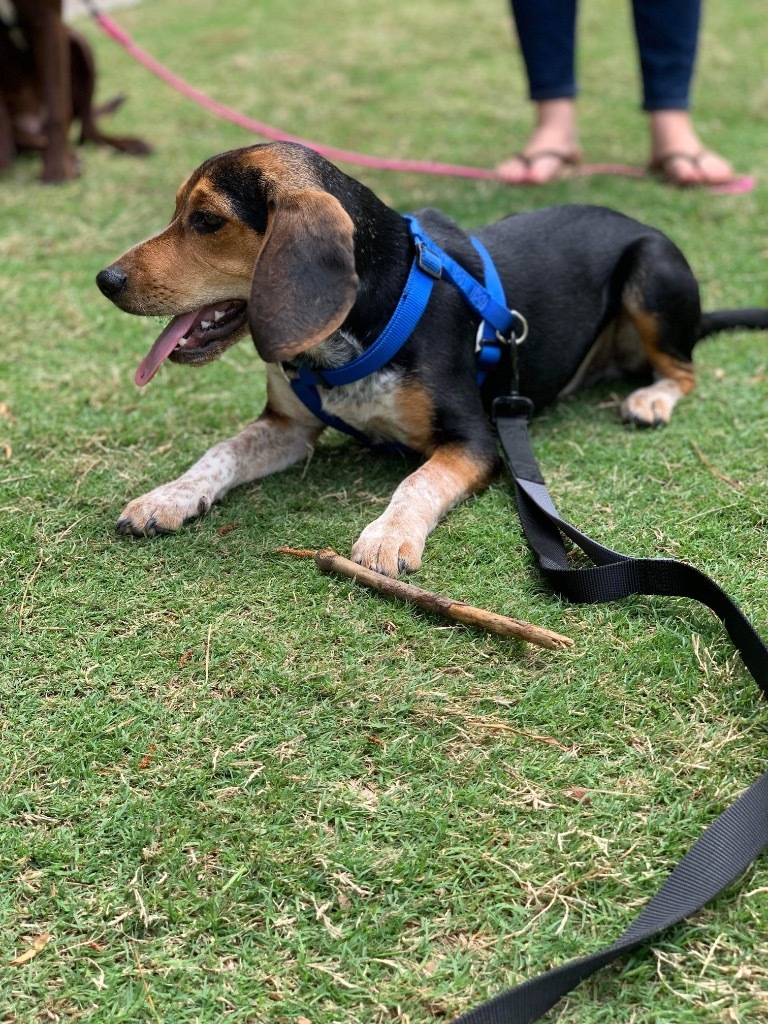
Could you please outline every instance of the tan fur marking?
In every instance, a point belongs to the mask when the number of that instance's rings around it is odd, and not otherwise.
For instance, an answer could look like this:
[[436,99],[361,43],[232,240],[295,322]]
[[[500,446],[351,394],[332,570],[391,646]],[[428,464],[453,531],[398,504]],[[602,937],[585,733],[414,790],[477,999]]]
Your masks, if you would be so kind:
[[398,387],[389,402],[375,401],[373,406],[376,411],[367,418],[366,429],[372,434],[395,438],[398,442],[424,454],[431,455],[435,447],[433,432],[434,407],[429,393],[420,384],[412,383]]
[[[183,204],[184,210],[187,214],[193,210],[202,210],[218,214],[224,217],[230,217],[234,215],[230,201],[213,187],[209,179],[203,176],[192,186]],[[208,236],[212,241],[214,236]]]
[[693,391],[695,384],[693,364],[662,351],[658,348],[661,331],[657,316],[642,308],[637,295],[630,293],[626,297],[626,309],[640,336],[641,342],[656,378],[652,385],[636,390],[622,403],[621,412],[623,420],[643,426],[656,426],[668,423],[679,399]]
[[193,175],[190,175],[178,186],[175,197],[175,207],[172,221],[176,218],[182,206],[186,192]]
[[635,304],[630,297],[626,305],[627,311],[640,336],[643,347],[649,359],[653,358],[654,354],[658,352],[658,341],[660,333],[660,326],[656,315]]
[[633,296],[629,296],[627,303],[628,313],[639,334],[646,355],[656,376],[675,381],[684,396],[688,394],[696,387],[692,362],[679,359],[658,349],[660,326],[656,315],[645,310],[638,305]]
[[418,384],[413,383],[402,387],[397,397],[398,413],[400,424],[408,439],[406,443],[412,449],[431,454],[434,449],[434,408],[431,397],[425,388]]
[[480,460],[463,445],[459,443],[452,443],[440,447],[422,468],[427,469],[430,475],[434,476],[434,484],[444,501],[451,500],[455,494],[457,485],[462,488],[462,497],[466,497],[484,490],[490,483],[494,469],[491,463]]
[[668,379],[674,381],[684,396],[689,394],[695,389],[695,376],[692,362],[678,359],[666,353],[658,352],[653,366],[656,373],[660,378]]
[[244,154],[244,160],[258,167],[273,185],[275,197],[301,190],[321,190],[322,186],[316,175],[303,159],[300,152],[295,150],[285,150],[278,152],[272,148],[251,151]]

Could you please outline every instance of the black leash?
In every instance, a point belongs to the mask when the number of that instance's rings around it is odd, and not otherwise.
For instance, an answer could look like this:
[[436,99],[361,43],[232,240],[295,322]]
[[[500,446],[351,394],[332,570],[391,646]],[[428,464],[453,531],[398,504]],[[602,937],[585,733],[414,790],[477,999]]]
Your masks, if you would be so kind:
[[[768,647],[732,599],[704,573],[689,565],[669,559],[631,557],[609,549],[583,534],[561,518],[548,493],[531,446],[528,430],[529,417],[526,400],[512,396],[495,400],[494,419],[506,461],[515,481],[518,510],[526,537],[537,556],[540,569],[556,593],[576,603],[599,603],[634,595],[674,596],[691,598],[709,606],[722,621],[734,645],[766,697],[768,693]],[[565,534],[588,555],[595,565],[585,569],[571,569],[561,534]]]
[[[548,493],[531,446],[528,428],[533,405],[526,399],[515,395],[496,399],[492,411],[504,455],[514,479],[519,514],[526,537],[537,558],[540,569],[557,594],[579,603],[597,603],[636,594],[690,597],[707,605],[717,614],[763,693],[768,697],[768,647],[738,607],[709,577],[689,565],[668,559],[635,558],[607,549],[562,520]],[[674,869],[665,883],[615,943],[586,957],[569,962],[516,986],[458,1018],[453,1024],[527,1024],[539,1018],[584,979],[700,909],[736,879],[768,845],[768,771],[713,822]],[[579,546],[595,564],[590,568],[570,569],[563,534]]]

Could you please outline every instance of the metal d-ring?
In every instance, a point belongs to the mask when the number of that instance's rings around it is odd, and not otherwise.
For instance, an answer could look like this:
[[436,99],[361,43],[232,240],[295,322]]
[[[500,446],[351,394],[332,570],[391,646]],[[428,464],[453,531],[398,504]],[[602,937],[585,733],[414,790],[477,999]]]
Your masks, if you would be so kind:
[[522,330],[519,334],[513,333],[515,344],[519,346],[525,341],[529,333],[529,327],[528,322],[524,315],[518,311],[510,308],[509,312],[518,322],[521,326]]
[[[513,319],[508,329],[508,334],[504,334],[498,330],[495,331],[497,341],[501,344],[519,346],[525,341],[529,333],[529,327],[527,319],[518,310],[510,309],[509,312]],[[515,320],[520,325],[521,329],[519,335],[514,329]],[[479,350],[480,342],[480,331],[482,328],[482,322],[478,331],[478,339],[476,350]]]
[[[506,335],[497,329],[495,335],[497,342],[502,345],[510,345],[514,342],[515,347],[521,345],[527,338],[529,331],[529,326],[526,318],[518,310],[510,309],[509,312],[513,319]],[[483,329],[486,322],[481,320],[478,326],[475,343],[475,352],[479,353],[482,348],[484,340],[483,335]],[[516,334],[513,328],[516,320],[521,327],[521,334]]]

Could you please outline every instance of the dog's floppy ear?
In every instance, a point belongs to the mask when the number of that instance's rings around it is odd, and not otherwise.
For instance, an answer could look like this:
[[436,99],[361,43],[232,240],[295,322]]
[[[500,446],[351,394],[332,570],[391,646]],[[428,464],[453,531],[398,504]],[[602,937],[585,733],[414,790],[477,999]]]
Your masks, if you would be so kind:
[[270,202],[264,242],[255,266],[248,311],[250,330],[260,356],[267,362],[287,360],[321,342],[341,325],[354,303],[358,284],[354,261],[353,222],[336,198],[324,191],[304,190],[289,193]]

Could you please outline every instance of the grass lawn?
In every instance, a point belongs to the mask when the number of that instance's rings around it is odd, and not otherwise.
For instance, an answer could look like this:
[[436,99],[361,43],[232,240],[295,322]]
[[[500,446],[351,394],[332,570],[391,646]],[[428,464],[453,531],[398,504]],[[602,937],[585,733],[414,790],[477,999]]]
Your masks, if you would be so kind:
[[[176,186],[205,156],[257,140],[172,93],[85,20],[101,69],[100,96],[129,93],[113,129],[151,137],[157,154],[144,161],[88,149],[82,178],[61,187],[42,187],[35,161],[19,161],[0,183],[0,253],[4,318],[0,356],[0,587],[5,624],[0,652],[0,1022],[359,1024],[446,1022],[507,986],[615,939],[710,820],[763,770],[768,752],[768,712],[715,617],[698,605],[670,599],[636,599],[587,609],[559,603],[538,578],[517,524],[507,479],[452,513],[429,542],[418,584],[568,634],[577,642],[571,652],[554,654],[451,626],[275,553],[276,546],[349,548],[411,465],[398,456],[376,458],[339,436],[323,437],[310,464],[242,488],[181,534],[141,543],[116,536],[112,526],[127,500],[180,473],[212,443],[237,431],[262,409],[265,376],[248,342],[200,372],[168,365],[142,393],[131,379],[158,326],[115,311],[92,284],[97,270],[169,220]],[[523,143],[530,118],[504,0],[370,4],[347,0],[154,0],[115,14],[142,46],[215,98],[300,136],[380,155],[492,166]],[[535,421],[535,444],[553,495],[566,516],[613,548],[685,558],[711,574],[768,633],[768,338],[739,333],[709,341],[698,351],[699,387],[662,432],[629,431],[618,423],[619,392],[609,388],[564,402]],[[528,191],[457,179],[350,170],[400,210],[439,205],[468,228],[513,211],[569,201],[604,203],[662,227],[681,245],[701,280],[705,306],[768,305],[768,91],[764,0],[708,4],[697,91],[697,124],[705,139],[759,179],[756,191],[740,196],[674,191],[654,181],[594,175]],[[757,1024],[768,1019],[768,863],[763,857],[726,895],[648,948],[586,983],[549,1015],[561,1024]],[[647,153],[628,9],[609,0],[592,0],[581,17],[582,139],[588,160],[642,163]]]

